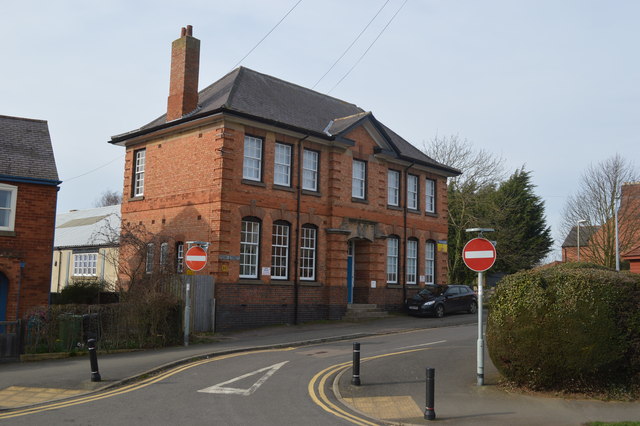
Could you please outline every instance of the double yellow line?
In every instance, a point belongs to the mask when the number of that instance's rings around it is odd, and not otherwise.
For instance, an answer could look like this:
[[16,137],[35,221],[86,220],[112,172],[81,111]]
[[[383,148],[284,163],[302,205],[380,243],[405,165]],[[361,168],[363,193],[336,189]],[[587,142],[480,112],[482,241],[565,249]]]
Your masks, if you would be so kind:
[[[308,384],[308,392],[312,400],[325,411],[357,425],[366,426],[375,426],[378,424],[348,412],[335,404],[327,397],[325,390],[327,380],[332,376],[337,373],[347,369],[351,366],[352,362],[343,362],[345,363],[336,364],[325,369],[316,374]],[[363,362],[391,356],[400,355],[420,351],[427,350],[431,348],[421,348],[385,354],[364,358],[362,360]]]
[[0,413],[0,419],[6,419],[58,409],[87,403],[124,394],[141,389],[184,371],[201,365],[234,357],[246,355],[270,352],[288,351],[294,348],[284,348],[282,349],[276,349],[237,353],[225,355],[193,362],[180,366],[174,368],[135,383],[109,391],[103,392],[82,397],[82,396],[42,405],[4,413]]

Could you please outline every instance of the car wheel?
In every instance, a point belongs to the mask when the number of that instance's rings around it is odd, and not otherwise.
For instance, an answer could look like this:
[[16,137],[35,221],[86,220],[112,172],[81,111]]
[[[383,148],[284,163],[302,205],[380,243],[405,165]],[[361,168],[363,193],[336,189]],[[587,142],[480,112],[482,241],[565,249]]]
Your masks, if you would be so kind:
[[444,306],[440,304],[441,305],[437,305],[435,309],[435,316],[438,318],[442,318],[444,315]]
[[476,314],[478,309],[477,303],[474,301],[472,301],[469,307],[469,308],[468,312],[471,314]]

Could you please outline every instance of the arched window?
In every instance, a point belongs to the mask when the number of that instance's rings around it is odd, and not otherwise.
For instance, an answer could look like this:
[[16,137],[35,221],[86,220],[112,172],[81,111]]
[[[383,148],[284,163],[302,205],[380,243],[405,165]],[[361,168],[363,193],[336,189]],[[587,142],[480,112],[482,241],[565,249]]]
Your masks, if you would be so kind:
[[300,259],[300,280],[313,281],[316,281],[317,249],[317,229],[316,225],[306,224],[301,227]]
[[387,238],[387,283],[393,284],[398,283],[398,266],[399,244],[399,238],[396,236],[391,236]]
[[425,243],[425,284],[435,284],[435,265],[436,249],[436,245],[434,241],[430,240]]
[[285,280],[289,278],[289,272],[288,268],[289,262],[290,232],[290,224],[285,221],[277,221],[273,223],[272,232],[271,270],[271,279]]
[[240,250],[240,278],[258,278],[260,234],[260,229],[261,223],[259,219],[254,217],[246,217],[242,219],[241,229]]
[[417,278],[418,250],[418,240],[414,238],[410,238],[407,242],[406,279],[406,284],[417,284]]

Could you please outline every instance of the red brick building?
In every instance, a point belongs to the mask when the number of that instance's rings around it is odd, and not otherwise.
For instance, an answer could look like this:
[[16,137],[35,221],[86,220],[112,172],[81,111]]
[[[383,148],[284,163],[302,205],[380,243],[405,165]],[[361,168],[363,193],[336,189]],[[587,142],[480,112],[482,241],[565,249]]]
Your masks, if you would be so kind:
[[13,320],[23,317],[31,308],[42,305],[48,306],[58,185],[61,183],[58,178],[47,122],[46,121],[4,116],[0,116],[0,220],[0,320]]
[[188,27],[173,44],[170,89],[167,114],[132,132],[114,136],[110,142],[126,147],[122,224],[142,225],[162,242],[149,246],[147,273],[172,258],[179,273],[183,270],[183,255],[188,241],[209,241],[207,266],[201,273],[215,276],[216,326],[221,329],[342,317],[349,303],[371,303],[388,310],[400,310],[406,296],[427,283],[446,283],[447,178],[460,172],[431,159],[365,111],[355,105],[240,66],[198,93],[199,42]]

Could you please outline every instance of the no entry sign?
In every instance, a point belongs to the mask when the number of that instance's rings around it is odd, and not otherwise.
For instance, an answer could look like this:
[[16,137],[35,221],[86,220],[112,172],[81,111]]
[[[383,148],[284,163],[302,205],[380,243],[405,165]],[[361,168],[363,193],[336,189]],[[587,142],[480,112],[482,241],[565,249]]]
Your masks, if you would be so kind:
[[488,270],[494,263],[496,259],[496,252],[495,248],[491,242],[483,238],[474,238],[467,243],[463,249],[462,253],[464,262],[472,271],[481,272]]
[[199,271],[203,269],[206,265],[207,261],[207,254],[205,250],[199,246],[193,246],[188,249],[185,255],[185,263],[190,270],[195,271]]

